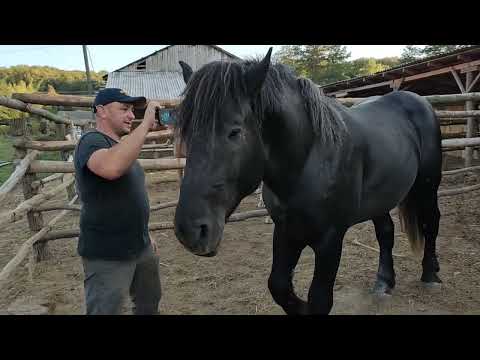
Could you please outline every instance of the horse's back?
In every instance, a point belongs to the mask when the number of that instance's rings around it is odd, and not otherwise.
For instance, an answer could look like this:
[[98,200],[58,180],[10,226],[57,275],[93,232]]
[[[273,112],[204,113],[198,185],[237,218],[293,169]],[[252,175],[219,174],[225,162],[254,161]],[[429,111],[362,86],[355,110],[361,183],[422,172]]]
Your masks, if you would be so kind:
[[367,218],[381,210],[387,211],[396,206],[408,193],[415,182],[419,173],[423,171],[430,172],[437,172],[438,160],[441,168],[441,149],[439,127],[434,111],[426,100],[415,94],[407,92],[394,92],[375,100],[352,108],[349,113],[351,117],[349,122],[351,135],[360,143],[363,154],[363,181],[361,214]]

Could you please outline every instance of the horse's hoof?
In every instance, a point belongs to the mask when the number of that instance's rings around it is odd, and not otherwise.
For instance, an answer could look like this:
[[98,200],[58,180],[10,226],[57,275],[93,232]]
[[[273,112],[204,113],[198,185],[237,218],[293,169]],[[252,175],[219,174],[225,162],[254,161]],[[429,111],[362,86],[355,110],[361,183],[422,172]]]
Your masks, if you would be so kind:
[[426,289],[430,290],[434,290],[441,289],[442,285],[442,283],[440,282],[426,282],[422,281],[422,286]]
[[373,294],[376,296],[380,298],[389,298],[392,296],[393,292],[393,288],[386,284],[385,282],[377,281],[373,289]]
[[437,286],[437,287],[441,285],[442,283],[441,279],[440,279],[436,273],[430,273],[428,274],[423,274],[421,278],[422,283],[426,284],[424,285],[431,284],[433,287]]

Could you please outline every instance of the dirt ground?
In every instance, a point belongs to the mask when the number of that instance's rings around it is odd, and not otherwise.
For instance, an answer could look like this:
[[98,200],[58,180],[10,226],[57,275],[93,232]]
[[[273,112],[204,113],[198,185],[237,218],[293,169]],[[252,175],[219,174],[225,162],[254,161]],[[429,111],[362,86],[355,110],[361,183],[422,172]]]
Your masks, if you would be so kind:
[[[397,284],[393,296],[380,300],[370,294],[378,264],[378,253],[355,242],[378,249],[372,222],[360,224],[350,229],[345,238],[341,263],[335,286],[333,314],[480,314],[480,191],[440,199],[441,222],[437,246],[443,284],[433,289],[424,288],[419,281],[421,273],[421,260],[412,257],[406,237],[400,232],[398,219],[395,215],[396,235],[394,256]],[[163,294],[160,309],[162,315],[198,314],[253,315],[282,315],[282,309],[274,303],[266,286],[271,266],[273,225],[264,223],[264,217],[226,225],[224,237],[218,256],[211,258],[197,257],[186,251],[176,239],[172,230],[153,232],[161,258],[160,270]],[[24,261],[8,279],[0,294],[0,314],[16,313],[84,314],[83,274],[80,259],[76,253],[77,238],[56,240],[49,243],[51,259],[34,265],[32,280],[29,276],[28,261]],[[29,236],[27,221],[25,219],[0,229],[0,268],[4,267]],[[152,177],[157,181],[149,186],[151,204],[175,200],[178,194],[178,182],[157,182],[161,179],[175,179],[175,171]],[[306,298],[313,271],[313,252],[306,248],[295,271],[294,286],[299,295]],[[478,174],[463,175],[444,177],[441,189],[477,184],[480,179]],[[168,208],[151,213],[151,222],[173,220],[174,208]],[[78,227],[78,213],[71,213],[55,229]],[[8,200],[2,210],[11,209],[22,201],[23,195],[17,190]],[[238,211],[254,210],[258,199],[249,195],[242,203]],[[448,157],[448,169],[461,167],[461,161]],[[58,212],[54,211],[43,215],[46,222]],[[126,315],[130,310],[131,302],[127,301],[124,308]],[[67,197],[63,194],[49,202],[56,202]]]

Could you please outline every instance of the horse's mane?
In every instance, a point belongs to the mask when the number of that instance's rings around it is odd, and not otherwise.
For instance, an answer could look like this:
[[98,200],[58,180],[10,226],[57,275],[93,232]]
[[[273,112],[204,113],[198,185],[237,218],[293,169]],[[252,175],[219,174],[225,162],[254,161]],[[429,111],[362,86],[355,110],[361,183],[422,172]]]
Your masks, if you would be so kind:
[[[181,139],[188,142],[191,136],[197,134],[202,134],[204,139],[210,139],[213,135],[219,112],[226,98],[229,97],[237,101],[243,97],[247,96],[247,87],[244,74],[252,66],[258,63],[258,59],[245,61],[215,61],[204,66],[192,75],[183,93],[184,98],[178,109],[178,113],[176,130]],[[287,92],[283,91],[288,87],[299,90],[304,101],[305,108],[311,121],[314,133],[327,143],[332,144],[342,139],[346,128],[339,111],[343,106],[335,100],[324,96],[320,89],[309,79],[296,77],[289,67],[282,64],[270,65],[268,73],[260,93],[252,102],[254,115],[259,128],[266,114],[280,111],[288,99],[285,98]]]

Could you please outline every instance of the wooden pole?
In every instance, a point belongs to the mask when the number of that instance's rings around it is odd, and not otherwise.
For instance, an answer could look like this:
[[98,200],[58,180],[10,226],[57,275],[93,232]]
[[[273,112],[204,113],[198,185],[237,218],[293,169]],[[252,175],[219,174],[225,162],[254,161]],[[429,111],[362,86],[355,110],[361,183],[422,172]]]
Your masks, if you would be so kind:
[[10,176],[0,187],[0,204],[8,193],[21,181],[32,161],[36,158],[39,152],[35,150],[28,154],[25,158],[23,158],[12,174]]
[[[4,96],[0,96],[0,105],[3,106],[30,113],[35,114],[59,124],[69,124],[70,120],[64,118],[56,115],[46,110],[37,108],[31,106],[31,104],[27,104],[21,101],[9,98]],[[74,120],[75,125],[83,125],[86,121]]]
[[49,176],[33,182],[32,185],[32,187],[37,188],[41,187],[46,184],[53,181],[61,179],[66,175],[62,173],[58,173],[60,174],[54,174]]
[[[28,171],[32,173],[74,173],[74,165],[72,162],[60,161],[51,161],[45,160],[41,161],[37,160],[33,160]],[[186,159],[160,158],[162,159],[140,159],[138,160],[140,164],[144,170],[175,170],[184,168]]]
[[[463,103],[468,100],[480,101],[480,92],[473,92],[469,93],[454,94],[438,95],[432,95],[424,96],[424,98],[432,104],[459,104]],[[346,106],[351,106],[365,100],[367,98],[339,98],[335,99]]]
[[[17,253],[7,264],[2,270],[0,274],[0,289],[4,283],[4,282],[10,275],[26,257],[29,253],[29,249],[39,241],[44,235],[50,231],[55,224],[69,212],[69,210],[64,210],[50,221],[50,222],[37,233],[33,236],[28,239],[22,246]],[[36,244],[44,246],[48,243],[44,242],[41,243]],[[70,202],[76,201],[76,197]]]
[[56,187],[46,192],[35,195],[29,199],[23,202],[19,205],[13,210],[0,214],[0,225],[11,223],[15,222],[23,218],[28,211],[30,211],[42,203],[54,197],[60,192],[65,189],[75,181],[75,179],[71,174],[65,177],[64,182]]
[[86,45],[82,45],[83,52],[85,64],[86,71],[87,85],[88,90],[88,94],[92,95],[93,93],[93,92],[90,75],[89,63],[88,59],[87,50],[88,52],[87,47]]
[[[50,95],[43,93],[12,93],[12,99],[19,100],[26,103],[43,105],[62,106],[82,107],[89,108],[93,108],[94,96],[62,95]],[[174,108],[178,106],[181,102],[180,98],[174,99],[164,100],[158,99],[157,101],[163,106],[167,108]]]
[[448,139],[442,140],[442,148],[456,147],[461,146],[469,147],[474,146],[480,146],[480,137],[475,137],[477,138],[454,139]]
[[[474,129],[474,121],[475,121],[473,117],[469,117],[467,120],[466,132],[467,138],[473,138]],[[470,167],[472,164],[472,160],[473,150],[470,146],[465,149],[465,167]],[[465,104],[465,111],[471,111],[475,109],[473,100],[467,100]],[[466,88],[469,88],[473,78],[473,73],[470,71],[466,73]]]
[[475,171],[480,170],[480,166],[476,166],[472,167],[464,168],[452,170],[442,172],[442,174],[443,176],[448,175],[454,175],[462,173],[471,171]]
[[[19,148],[36,150],[43,151],[66,151],[70,152],[74,150],[78,140],[48,141],[37,141],[21,139],[14,142],[12,146]],[[142,146],[142,150],[161,149],[173,151],[174,150],[173,146],[166,144],[146,144]],[[69,134],[67,137],[71,136]]]
[[[245,220],[251,218],[263,217],[269,214],[266,209],[257,210],[249,211],[233,214],[229,218],[226,223],[236,222]],[[43,237],[37,242],[45,242],[58,239],[78,237],[79,233],[79,229],[73,229],[51,232]],[[154,231],[174,229],[174,224],[170,221],[165,222],[151,223],[149,225],[149,231]]]

